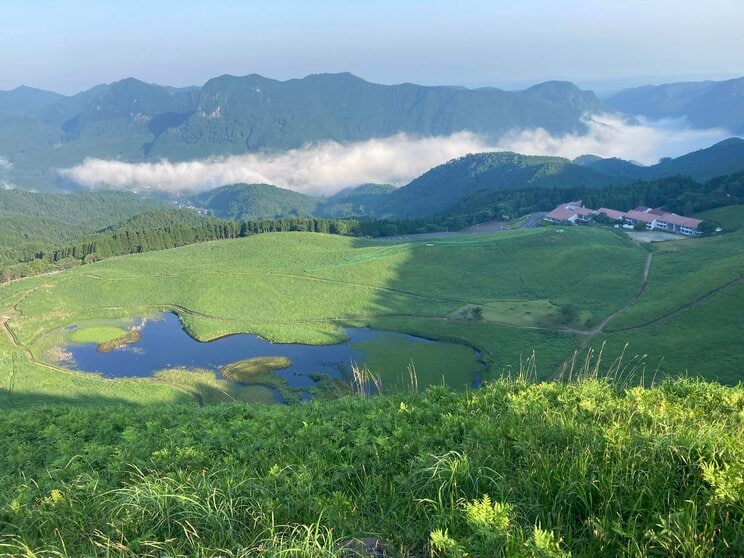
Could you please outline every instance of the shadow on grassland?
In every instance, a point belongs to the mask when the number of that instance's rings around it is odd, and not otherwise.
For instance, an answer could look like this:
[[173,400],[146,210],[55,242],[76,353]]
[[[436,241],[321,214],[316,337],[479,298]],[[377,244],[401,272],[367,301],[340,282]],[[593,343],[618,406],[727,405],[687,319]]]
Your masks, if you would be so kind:
[[[369,326],[467,346],[475,350],[483,365],[475,368],[482,379],[518,372],[521,363],[537,353],[539,377],[549,377],[553,370],[578,344],[574,334],[546,329],[509,326],[473,316],[453,317],[461,308],[471,305],[482,305],[494,300],[527,300],[547,296],[542,291],[535,292],[535,282],[524,276],[530,269],[522,269],[509,253],[511,248],[529,247],[541,234],[540,230],[526,233],[478,235],[448,239],[433,239],[397,244],[381,243],[375,257],[358,261],[352,271],[347,265],[344,273],[360,281],[375,276],[375,267],[382,266],[393,270],[375,297],[376,316],[365,321]],[[428,361],[425,365],[437,369],[424,371],[424,375],[439,384],[443,375],[448,383],[471,384],[475,373],[447,374],[446,367],[453,364],[445,361],[440,363]],[[414,362],[421,385],[422,362]],[[397,362],[409,362],[411,358],[404,354],[398,356]],[[370,241],[358,241],[357,246],[369,249]]]

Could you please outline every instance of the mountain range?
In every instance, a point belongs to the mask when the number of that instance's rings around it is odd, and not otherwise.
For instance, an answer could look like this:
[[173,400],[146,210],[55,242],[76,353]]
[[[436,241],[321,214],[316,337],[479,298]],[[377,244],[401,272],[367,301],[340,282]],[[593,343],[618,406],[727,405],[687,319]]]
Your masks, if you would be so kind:
[[672,83],[654,86],[649,85],[620,91],[605,100],[606,105],[615,110],[627,114],[643,116],[652,120],[667,118],[684,118],[695,128],[723,128],[734,134],[744,134],[744,77],[723,81],[708,81]]
[[415,136],[445,135],[465,130],[495,138],[507,131],[542,128],[553,134],[580,133],[586,130],[585,115],[609,111],[591,91],[583,91],[570,82],[551,81],[517,92],[492,88],[470,89],[449,86],[385,85],[370,83],[349,73],[312,75],[282,82],[257,75],[239,77],[226,75],[209,80],[201,87],[175,88],[146,83],[130,78],[106,85],[100,85],[69,97],[24,87],[0,94],[0,156],[10,164],[1,169],[0,181],[12,182],[23,188],[52,189],[59,179],[55,169],[73,166],[90,157],[138,162],[165,158],[175,161],[264,150],[283,150],[325,140],[350,142],[405,133]]
[[[486,138],[496,138],[508,131],[541,128],[554,135],[585,132],[587,115],[614,112],[650,118],[683,118],[696,127],[718,126],[737,132],[744,132],[744,78],[719,82],[676,83],[627,89],[601,101],[591,92],[564,81],[545,82],[519,92],[492,88],[468,89],[460,86],[376,85],[348,73],[311,75],[304,78],[279,81],[256,75],[215,77],[200,87],[176,88],[145,83],[132,78],[97,86],[72,96],[26,87],[0,92],[0,182],[28,189],[51,190],[76,186],[61,179],[56,170],[79,164],[89,157],[135,162],[169,160],[176,161],[267,150],[282,150],[322,141],[351,142],[406,133],[416,137],[443,135],[469,130]],[[621,160],[585,160],[569,173],[580,183],[594,180],[593,172],[619,178],[649,178],[652,171]],[[548,184],[560,170],[545,170],[531,180]],[[562,167],[566,161],[551,160],[549,167]],[[356,211],[347,202],[346,212]]]
[[643,166],[617,158],[610,159],[587,155],[571,160],[559,157],[530,156],[507,152],[470,154],[437,166],[399,189],[389,185],[366,185],[348,189],[326,198],[308,195],[267,184],[238,184],[223,187],[187,198],[189,203],[206,210],[217,217],[243,220],[300,216],[338,217],[419,218],[446,213],[464,199],[479,192],[536,189],[562,190],[584,188],[609,188],[668,177],[687,176],[699,182],[744,171],[744,139],[730,138],[714,145],[676,158],[664,159],[655,165]]

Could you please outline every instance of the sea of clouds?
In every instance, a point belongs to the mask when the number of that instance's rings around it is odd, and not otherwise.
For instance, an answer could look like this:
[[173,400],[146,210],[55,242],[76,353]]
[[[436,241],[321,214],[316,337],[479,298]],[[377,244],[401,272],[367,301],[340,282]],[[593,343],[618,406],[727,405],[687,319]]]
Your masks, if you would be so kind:
[[471,132],[460,132],[448,136],[414,137],[405,134],[353,143],[323,142],[282,152],[262,152],[181,162],[132,163],[90,158],[75,167],[59,170],[60,175],[85,187],[131,190],[154,190],[171,193],[195,193],[234,183],[269,183],[305,193],[330,195],[343,188],[369,182],[403,185],[433,167],[465,154],[492,151],[511,151],[531,155],[554,155],[572,158],[585,154],[621,158],[652,165],[662,157],[675,157],[710,145],[732,135],[723,129],[693,129],[682,119],[670,119],[653,122],[641,120],[639,125],[612,115],[596,115],[586,120],[588,133],[555,136],[542,129],[513,131],[491,142]]

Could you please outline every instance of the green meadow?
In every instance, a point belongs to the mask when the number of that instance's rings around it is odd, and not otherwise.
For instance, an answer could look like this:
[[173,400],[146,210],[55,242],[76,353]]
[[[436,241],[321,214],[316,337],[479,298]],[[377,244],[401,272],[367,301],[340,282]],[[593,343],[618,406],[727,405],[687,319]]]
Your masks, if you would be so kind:
[[435,386],[424,393],[381,397],[345,397],[332,402],[287,406],[229,404],[204,406],[167,405],[132,408],[70,405],[10,410],[0,422],[0,555],[29,557],[138,556],[345,558],[370,554],[348,552],[366,538],[381,543],[388,558],[440,558],[491,557],[550,558],[620,556],[740,557],[744,548],[744,514],[742,420],[744,389],[685,379],[666,380],[650,388],[623,386],[615,382],[588,379],[566,383],[502,379],[463,394]]
[[[214,400],[195,396],[199,384],[175,380],[180,374],[161,374],[154,379],[108,380],[92,374],[68,371],[55,360],[65,327],[85,322],[86,327],[72,332],[73,340],[116,341],[127,318],[165,310],[177,312],[189,334],[202,342],[237,332],[255,333],[273,342],[329,344],[345,341],[344,327],[359,326],[411,334],[440,342],[415,348],[382,337],[361,346],[367,366],[392,391],[410,382],[409,367],[415,369],[421,386],[444,383],[455,388],[472,383],[474,372],[486,381],[516,369],[534,354],[539,378],[555,378],[567,373],[576,352],[593,347],[608,365],[621,355],[638,375],[686,374],[736,383],[744,366],[744,355],[735,347],[742,324],[744,253],[744,232],[736,231],[714,237],[638,245],[618,231],[597,227],[541,227],[534,229],[393,243],[311,233],[274,233],[109,259],[60,273],[13,282],[0,287],[0,316],[6,316],[0,339],[0,402],[115,400],[135,404]],[[652,256],[647,287],[635,302],[649,252]],[[482,363],[475,369],[469,354],[476,350]]]

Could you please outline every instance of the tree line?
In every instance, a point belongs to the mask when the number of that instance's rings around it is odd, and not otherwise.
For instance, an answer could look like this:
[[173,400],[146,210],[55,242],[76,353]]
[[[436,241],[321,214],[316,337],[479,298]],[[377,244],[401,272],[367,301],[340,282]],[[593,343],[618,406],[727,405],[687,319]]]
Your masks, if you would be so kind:
[[516,190],[495,189],[478,192],[459,202],[446,213],[428,218],[403,220],[385,219],[343,219],[308,217],[293,217],[240,222],[213,218],[176,210],[152,210],[136,216],[122,224],[66,244],[56,245],[28,244],[0,250],[0,282],[61,270],[111,257],[173,248],[199,242],[238,238],[264,233],[295,231],[332,234],[359,237],[379,237],[459,230],[477,223],[502,219],[507,220],[538,211],[547,211],[566,201],[582,199],[587,207],[608,207],[625,211],[639,205],[662,206],[667,210],[686,215],[728,205],[744,204],[744,172],[713,179],[701,184],[688,177],[680,176],[616,187],[600,188],[536,188]]

